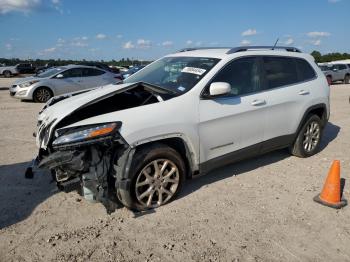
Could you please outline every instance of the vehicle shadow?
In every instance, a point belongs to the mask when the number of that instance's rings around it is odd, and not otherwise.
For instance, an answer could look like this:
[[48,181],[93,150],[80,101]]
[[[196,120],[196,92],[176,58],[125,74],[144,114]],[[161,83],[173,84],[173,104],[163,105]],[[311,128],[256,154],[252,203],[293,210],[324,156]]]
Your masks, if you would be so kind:
[[[191,181],[185,184],[183,189],[178,198],[184,197],[194,192],[204,186],[233,176],[241,175],[248,172],[261,167],[270,165],[280,161],[291,156],[287,149],[282,149],[249,159],[248,159],[232,164],[222,167],[207,174],[194,179]],[[340,127],[329,122],[326,126],[324,130],[323,137],[320,146],[320,152],[332,141],[336,138],[340,130]]]
[[10,89],[7,87],[0,87],[0,91],[5,91]]
[[0,165],[0,229],[13,225],[27,218],[38,205],[54,194],[56,187],[55,183],[50,183],[52,180],[51,176],[46,174],[44,171],[38,171],[33,179],[25,179],[24,176],[25,170],[31,162],[25,162],[8,165]]
[[330,122],[328,122],[323,131],[323,135],[320,146],[320,151],[321,151],[332,141],[337,137],[339,133],[341,128],[338,126]]

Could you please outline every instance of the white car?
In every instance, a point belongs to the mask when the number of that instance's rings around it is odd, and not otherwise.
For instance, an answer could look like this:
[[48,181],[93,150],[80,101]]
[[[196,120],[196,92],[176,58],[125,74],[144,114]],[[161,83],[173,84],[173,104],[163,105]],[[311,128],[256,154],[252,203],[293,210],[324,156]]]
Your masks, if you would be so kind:
[[[141,210],[157,207],[173,200],[186,180],[232,162],[277,149],[289,147],[292,154],[301,157],[309,157],[318,152],[323,129],[329,119],[329,87],[325,77],[310,55],[301,53],[297,48],[267,47],[238,47],[240,48],[188,49],[159,59],[125,80],[123,84],[106,86],[70,98],[58,97],[47,104],[39,115],[36,139],[40,152],[33,165],[51,169],[60,188],[65,189],[79,187],[87,199],[101,201],[110,211],[114,202],[119,201],[129,208]],[[31,177],[34,169],[28,168],[25,176]]]
[[35,76],[20,79],[13,83],[9,90],[12,97],[24,100],[33,100],[36,102],[46,102],[54,96],[98,87],[119,82],[120,80],[116,75],[112,73],[99,68],[79,65],[67,65],[69,66],[56,67],[48,70]]

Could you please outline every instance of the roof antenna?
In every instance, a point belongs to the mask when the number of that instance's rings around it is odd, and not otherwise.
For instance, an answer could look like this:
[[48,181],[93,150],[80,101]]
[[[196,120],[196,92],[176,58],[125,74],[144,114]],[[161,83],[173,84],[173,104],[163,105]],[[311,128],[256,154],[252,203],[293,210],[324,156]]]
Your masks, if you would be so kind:
[[277,45],[277,44],[279,40],[279,39],[278,37],[273,47],[272,48],[273,51]]

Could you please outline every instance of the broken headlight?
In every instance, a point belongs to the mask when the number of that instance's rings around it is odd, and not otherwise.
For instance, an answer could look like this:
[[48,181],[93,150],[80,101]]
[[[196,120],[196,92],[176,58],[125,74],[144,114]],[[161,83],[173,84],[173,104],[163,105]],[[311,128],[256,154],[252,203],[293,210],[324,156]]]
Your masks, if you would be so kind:
[[58,137],[53,142],[53,147],[60,146],[69,145],[78,143],[79,144],[87,142],[88,143],[92,141],[99,140],[99,141],[110,138],[117,131],[118,131],[121,126],[121,122],[117,122],[115,123],[109,123],[91,126],[83,126],[78,128],[72,129],[66,132],[64,132],[61,136],[58,132]]

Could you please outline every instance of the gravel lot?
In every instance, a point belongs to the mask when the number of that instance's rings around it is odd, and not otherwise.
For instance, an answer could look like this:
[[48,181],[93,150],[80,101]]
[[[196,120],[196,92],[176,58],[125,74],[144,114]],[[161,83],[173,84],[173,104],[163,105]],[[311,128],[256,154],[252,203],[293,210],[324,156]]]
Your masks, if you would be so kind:
[[331,102],[332,111],[330,121],[325,130],[321,152],[309,159],[300,159],[289,155],[285,149],[226,167],[188,182],[179,198],[165,206],[145,214],[136,214],[124,208],[119,209],[111,215],[107,215],[103,205],[88,203],[74,192],[68,194],[56,191],[54,184],[46,173],[37,173],[33,180],[24,180],[24,170],[36,152],[35,142],[32,134],[36,124],[36,116],[42,105],[29,102],[23,102],[10,98],[7,88],[14,79],[0,79],[0,261],[350,261],[350,206],[338,211],[313,202],[312,198],[319,193],[333,159],[341,159],[342,175],[346,180],[344,194],[350,201],[350,106],[349,101],[350,85],[332,85]]

